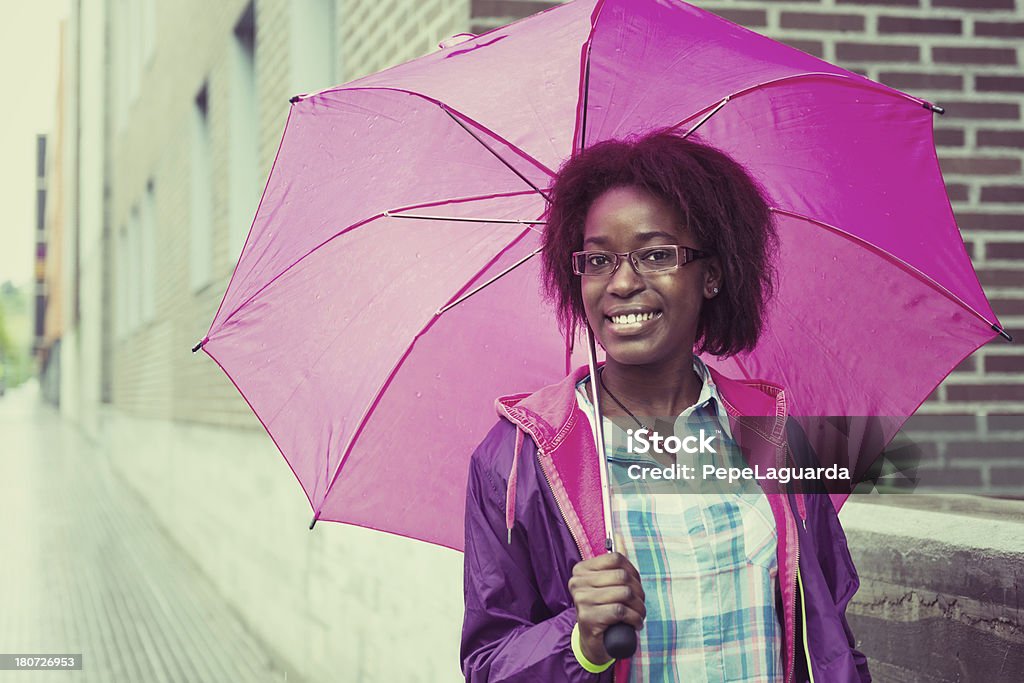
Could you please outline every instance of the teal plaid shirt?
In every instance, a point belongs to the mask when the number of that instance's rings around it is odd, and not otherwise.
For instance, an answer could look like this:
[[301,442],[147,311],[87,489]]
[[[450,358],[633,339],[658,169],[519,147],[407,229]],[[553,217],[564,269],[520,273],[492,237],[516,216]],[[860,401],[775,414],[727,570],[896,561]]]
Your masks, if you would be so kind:
[[[769,503],[755,482],[744,488],[703,482],[699,465],[704,462],[725,466],[742,462],[742,456],[730,433],[728,420],[706,366],[695,356],[694,369],[705,382],[697,402],[674,419],[675,436],[715,432],[714,454],[679,454],[677,462],[695,464],[695,479],[684,483],[637,479],[637,474],[645,469],[665,467],[651,456],[628,452],[626,430],[637,427],[633,422],[617,424],[605,417],[604,424],[616,549],[632,561],[640,573],[646,596],[647,617],[631,665],[631,682],[683,681],[687,683],[774,683],[782,679],[781,632],[775,609],[775,585],[777,580],[776,529]],[[581,382],[577,396],[580,406],[593,421],[588,386]]]

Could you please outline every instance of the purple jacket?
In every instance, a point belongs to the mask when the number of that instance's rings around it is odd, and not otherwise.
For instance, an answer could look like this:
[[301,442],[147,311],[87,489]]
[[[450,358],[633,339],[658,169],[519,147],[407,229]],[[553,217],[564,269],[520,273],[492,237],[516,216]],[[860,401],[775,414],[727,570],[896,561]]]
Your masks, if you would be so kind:
[[[471,460],[467,493],[464,579],[465,607],[461,656],[466,681],[495,683],[501,681],[628,681],[629,661],[625,659],[601,675],[586,673],[573,657],[569,638],[577,617],[567,586],[574,564],[604,551],[604,527],[597,456],[589,421],[576,404],[575,384],[588,373],[582,367],[562,381],[534,393],[498,399],[497,406],[502,419],[478,447]],[[778,583],[786,681],[808,682],[808,659],[816,683],[870,682],[866,659],[856,648],[844,612],[859,583],[836,512],[828,495],[777,491],[762,482],[775,519],[778,537]],[[785,391],[766,382],[730,380],[711,370],[734,437],[752,465],[780,466],[793,457],[807,458],[806,446],[796,445],[787,414]]]

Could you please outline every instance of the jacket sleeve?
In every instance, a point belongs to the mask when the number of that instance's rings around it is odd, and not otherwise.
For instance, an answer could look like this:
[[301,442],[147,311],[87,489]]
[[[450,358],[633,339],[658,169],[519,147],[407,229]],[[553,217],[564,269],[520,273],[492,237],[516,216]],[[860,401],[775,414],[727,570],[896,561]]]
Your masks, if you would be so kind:
[[[805,492],[805,498],[809,503],[812,522],[819,528],[815,536],[826,541],[817,543],[817,561],[821,569],[846,636],[858,676],[862,683],[870,683],[872,679],[869,670],[866,656],[856,648],[856,640],[846,617],[847,606],[859,588],[859,578],[850,553],[846,537],[826,487],[820,483]],[[796,466],[813,467],[822,465],[803,429],[795,420],[790,419],[787,425],[787,438]]]
[[855,647],[856,641],[846,617],[847,606],[859,587],[859,578],[850,554],[846,537],[830,498],[827,494],[812,495],[820,509],[820,516],[822,523],[827,524],[829,535],[832,540],[831,545],[819,544],[819,553],[830,552],[830,557],[819,557],[819,562],[832,593],[833,598],[850,646],[852,656],[862,683],[870,683],[872,679],[868,669],[867,657]]
[[[464,590],[465,608],[461,647],[462,668],[467,681],[474,683],[529,681],[588,683],[611,680],[611,671],[598,675],[586,672],[574,658],[569,637],[576,620],[575,609],[571,607],[552,615],[539,594],[524,531],[517,526],[509,543],[505,520],[505,488],[507,475],[499,475],[502,463],[511,463],[511,451],[514,447],[515,428],[506,423],[495,428],[474,454],[470,464],[465,520]],[[498,453],[495,449],[507,449],[507,453]]]

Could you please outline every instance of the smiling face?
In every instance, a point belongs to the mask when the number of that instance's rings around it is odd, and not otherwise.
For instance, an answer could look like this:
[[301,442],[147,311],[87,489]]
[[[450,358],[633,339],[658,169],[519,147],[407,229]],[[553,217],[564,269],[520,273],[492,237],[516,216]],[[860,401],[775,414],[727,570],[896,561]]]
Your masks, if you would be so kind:
[[[694,261],[670,271],[641,275],[624,259],[612,276],[580,276],[582,297],[588,323],[608,355],[609,363],[669,370],[678,365],[689,366],[701,309],[705,300],[714,296],[720,277],[717,259],[711,258]],[[644,247],[673,244],[700,249],[703,245],[699,244],[669,204],[636,187],[617,187],[604,192],[590,206],[584,225],[584,250],[600,250],[623,253]]]

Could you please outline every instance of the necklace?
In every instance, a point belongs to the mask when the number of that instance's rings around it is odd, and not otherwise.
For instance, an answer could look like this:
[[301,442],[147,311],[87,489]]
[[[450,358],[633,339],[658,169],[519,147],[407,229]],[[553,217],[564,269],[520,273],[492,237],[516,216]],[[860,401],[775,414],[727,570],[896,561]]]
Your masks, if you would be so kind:
[[603,382],[603,376],[604,366],[602,366],[598,372],[598,382],[612,400],[631,418],[635,421],[640,428],[647,429],[647,427],[621,402]]

